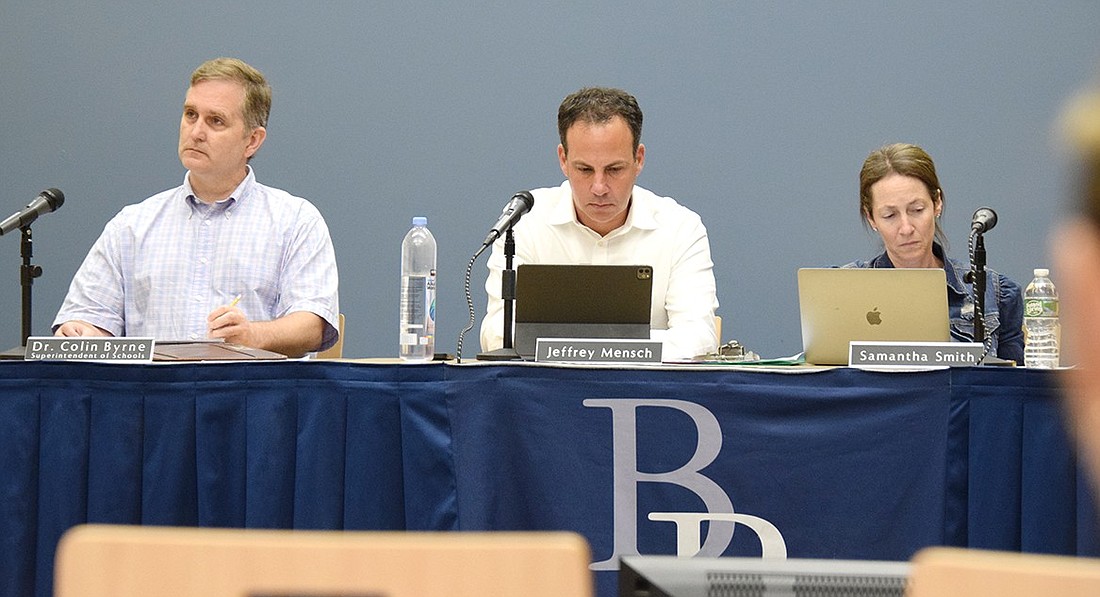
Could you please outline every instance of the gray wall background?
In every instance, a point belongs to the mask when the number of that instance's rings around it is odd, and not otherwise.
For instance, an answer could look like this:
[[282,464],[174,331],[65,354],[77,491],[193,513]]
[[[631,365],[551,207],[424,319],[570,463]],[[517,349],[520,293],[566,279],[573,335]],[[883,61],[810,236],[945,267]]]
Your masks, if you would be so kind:
[[[349,317],[345,356],[396,356],[399,244],[413,215],[426,215],[439,246],[438,350],[452,352],[468,317],[462,282],[467,262],[512,192],[561,182],[556,156],[556,108],[562,97],[583,85],[623,86],[637,96],[645,114],[647,165],[638,182],[699,212],[710,232],[725,332],[765,356],[785,356],[801,350],[795,276],[798,267],[838,264],[877,253],[881,244],[861,226],[857,210],[857,171],[869,150],[898,139],[923,145],[936,160],[947,201],[945,220],[953,255],[965,261],[969,217],[980,204],[994,207],[1001,221],[986,237],[989,265],[1026,284],[1034,267],[1049,266],[1047,239],[1071,189],[1070,168],[1051,130],[1064,99],[1094,77],[1100,64],[1100,4],[1093,0],[1048,3],[934,0],[923,2],[668,2],[542,3],[463,1],[442,3],[350,1],[118,2],[0,0],[0,214],[15,212],[45,187],[56,186],[67,194],[65,206],[34,224],[35,261],[46,271],[34,286],[34,334],[45,334],[77,267],[107,220],[123,206],[180,183],[184,172],[175,153],[179,116],[190,70],[209,57],[239,56],[266,72],[276,92],[267,142],[253,162],[261,181],[311,199],[326,216],[335,244],[341,276],[341,308]],[[13,233],[0,240],[0,343],[16,345],[20,335],[19,240]],[[478,325],[484,309],[484,255],[474,267],[472,290]],[[466,336],[465,357],[477,352],[477,327]]]

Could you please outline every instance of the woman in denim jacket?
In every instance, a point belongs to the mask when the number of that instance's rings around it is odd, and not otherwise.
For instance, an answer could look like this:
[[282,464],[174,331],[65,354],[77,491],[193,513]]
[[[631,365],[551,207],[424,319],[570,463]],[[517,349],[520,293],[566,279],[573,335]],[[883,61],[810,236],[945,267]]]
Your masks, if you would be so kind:
[[[944,197],[931,157],[919,146],[899,143],[885,146],[871,152],[860,171],[860,211],[865,223],[882,238],[886,251],[868,261],[856,261],[844,267],[879,268],[940,268],[945,269],[952,339],[971,343],[974,338],[974,308],[973,289],[964,282],[963,276],[970,269],[945,255],[946,239],[938,221],[944,206]],[[1020,285],[1006,277],[987,268],[984,323],[987,337],[993,343],[990,352],[1001,358],[1023,365],[1023,303]]]

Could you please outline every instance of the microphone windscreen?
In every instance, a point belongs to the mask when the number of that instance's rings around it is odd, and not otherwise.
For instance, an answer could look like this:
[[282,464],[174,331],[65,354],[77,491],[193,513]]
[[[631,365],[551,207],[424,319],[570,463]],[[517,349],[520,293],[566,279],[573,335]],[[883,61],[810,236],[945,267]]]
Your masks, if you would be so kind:
[[65,198],[63,192],[56,188],[48,188],[39,194],[44,197],[50,206],[53,212],[63,205]]

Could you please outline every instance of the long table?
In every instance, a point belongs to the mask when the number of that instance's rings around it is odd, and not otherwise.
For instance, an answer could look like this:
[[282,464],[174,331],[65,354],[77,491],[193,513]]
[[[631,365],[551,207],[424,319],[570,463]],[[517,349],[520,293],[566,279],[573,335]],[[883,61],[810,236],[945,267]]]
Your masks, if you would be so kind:
[[0,362],[0,573],[4,595],[51,595],[54,550],[63,531],[82,522],[264,528],[459,530],[574,530],[588,538],[600,594],[614,594],[617,557],[633,553],[773,556],[905,560],[924,545],[952,545],[1046,553],[1100,555],[1097,511],[1063,430],[1053,371],[978,368],[888,374],[850,369],[765,371],[736,367],[627,369],[474,364],[424,365],[297,361],[276,363],[148,365]]

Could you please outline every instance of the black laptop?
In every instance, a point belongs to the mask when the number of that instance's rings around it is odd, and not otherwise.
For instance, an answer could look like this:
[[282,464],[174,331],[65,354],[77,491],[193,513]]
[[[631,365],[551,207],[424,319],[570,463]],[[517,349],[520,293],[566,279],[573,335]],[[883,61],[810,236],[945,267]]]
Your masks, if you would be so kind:
[[534,358],[537,338],[649,339],[650,335],[650,316],[652,296],[652,267],[644,265],[598,265],[522,264],[517,268],[514,339],[513,346],[523,358]]

